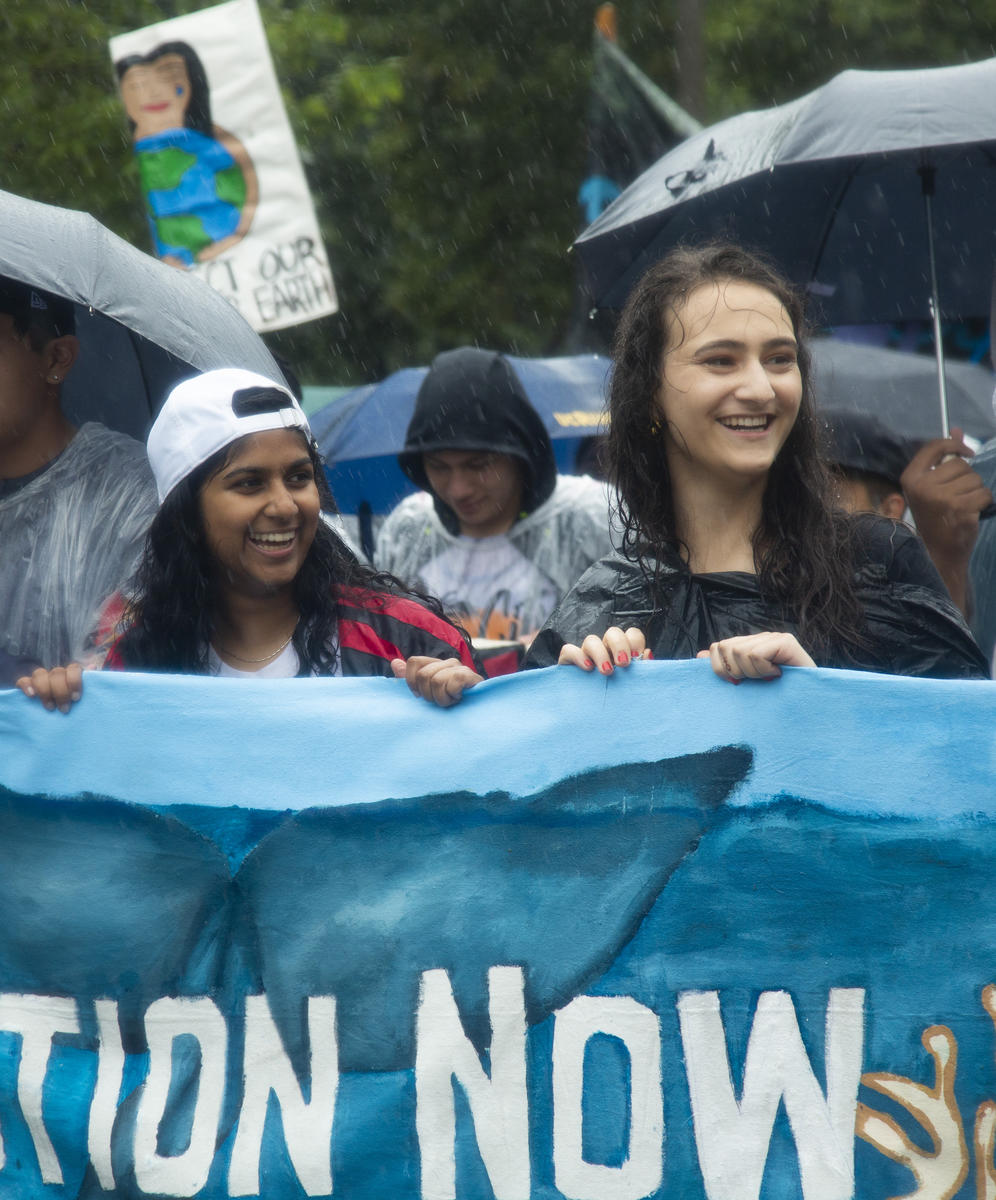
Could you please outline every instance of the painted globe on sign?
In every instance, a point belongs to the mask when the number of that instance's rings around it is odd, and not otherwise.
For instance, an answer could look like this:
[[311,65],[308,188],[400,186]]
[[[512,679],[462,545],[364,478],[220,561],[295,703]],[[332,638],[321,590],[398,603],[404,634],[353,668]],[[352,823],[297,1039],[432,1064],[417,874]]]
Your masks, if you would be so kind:
[[229,152],[219,141],[191,129],[176,128],[139,140],[135,146],[156,252],[159,257],[176,259],[192,267],[203,250],[236,232],[246,200],[247,188],[243,171]]

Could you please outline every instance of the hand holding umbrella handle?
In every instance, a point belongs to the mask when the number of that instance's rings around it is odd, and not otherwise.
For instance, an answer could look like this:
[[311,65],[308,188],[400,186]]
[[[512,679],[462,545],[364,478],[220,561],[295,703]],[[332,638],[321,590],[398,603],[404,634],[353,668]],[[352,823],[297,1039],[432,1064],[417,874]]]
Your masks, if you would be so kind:
[[963,439],[961,429],[954,428],[950,437],[931,441],[922,446],[903,472],[900,482],[921,537],[931,558],[955,603],[967,617],[970,608],[968,574],[970,560],[978,535],[980,513],[994,504],[993,495],[983,480],[972,468],[969,461],[973,453]]

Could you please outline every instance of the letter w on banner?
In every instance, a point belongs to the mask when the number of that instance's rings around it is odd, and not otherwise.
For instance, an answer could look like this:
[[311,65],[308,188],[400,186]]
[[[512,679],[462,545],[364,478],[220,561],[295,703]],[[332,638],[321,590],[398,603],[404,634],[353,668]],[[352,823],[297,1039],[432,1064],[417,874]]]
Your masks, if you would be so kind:
[[277,330],[336,312],[339,305],[298,151],[283,105],[256,0],[231,0],[221,5],[112,38],[110,48],[131,131],[156,255],[172,265],[195,272],[228,299],[257,331]]

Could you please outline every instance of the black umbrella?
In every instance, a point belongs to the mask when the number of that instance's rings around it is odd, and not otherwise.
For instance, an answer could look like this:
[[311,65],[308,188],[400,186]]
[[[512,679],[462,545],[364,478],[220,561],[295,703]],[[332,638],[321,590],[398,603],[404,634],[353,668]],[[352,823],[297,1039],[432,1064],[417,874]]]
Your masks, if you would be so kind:
[[878,322],[933,316],[943,405],[939,317],[988,316],[996,237],[996,59],[957,67],[904,71],[846,71],[812,93],[780,107],[736,116],[687,139],[636,180],[577,240],[597,306],[619,307],[644,269],[682,239],[718,233],[769,252],[795,281],[819,297],[823,320],[831,324]]
[[260,337],[220,295],[196,277],[167,266],[123,241],[88,214],[35,202],[0,191],[0,274],[74,300],[82,352],[63,388],[63,409],[76,424],[93,418],[142,439],[152,417],[175,382],[197,372],[227,366],[242,366],[282,383],[282,373]]

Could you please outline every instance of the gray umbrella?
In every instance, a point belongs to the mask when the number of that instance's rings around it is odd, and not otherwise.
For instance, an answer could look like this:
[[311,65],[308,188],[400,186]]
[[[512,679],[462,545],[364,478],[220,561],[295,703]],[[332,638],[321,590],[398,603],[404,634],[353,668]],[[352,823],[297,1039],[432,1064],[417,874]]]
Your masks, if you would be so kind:
[[793,103],[731,118],[687,139],[642,175],[581,236],[577,242],[598,306],[619,307],[645,268],[684,238],[720,234],[767,251],[798,284],[807,286],[819,299],[823,318],[828,324],[888,322],[906,318],[988,316],[996,241],[996,59],[957,67],[904,71],[847,71]]
[[[937,382],[935,362],[932,357],[843,341],[832,338],[815,338],[811,343],[815,399],[820,408],[859,412],[877,416],[886,427],[910,441],[925,441],[937,436]],[[945,365],[951,422],[981,442],[996,435],[996,416],[993,409],[993,392],[996,379],[991,370],[977,364],[949,361]]]
[[88,214],[42,204],[0,191],[0,274],[74,300],[82,352],[64,386],[63,401],[66,412],[77,424],[92,418],[143,439],[152,417],[175,382],[198,372],[225,366],[240,366],[282,382],[282,372],[259,336],[224,299],[196,277],[167,266],[123,241]]

